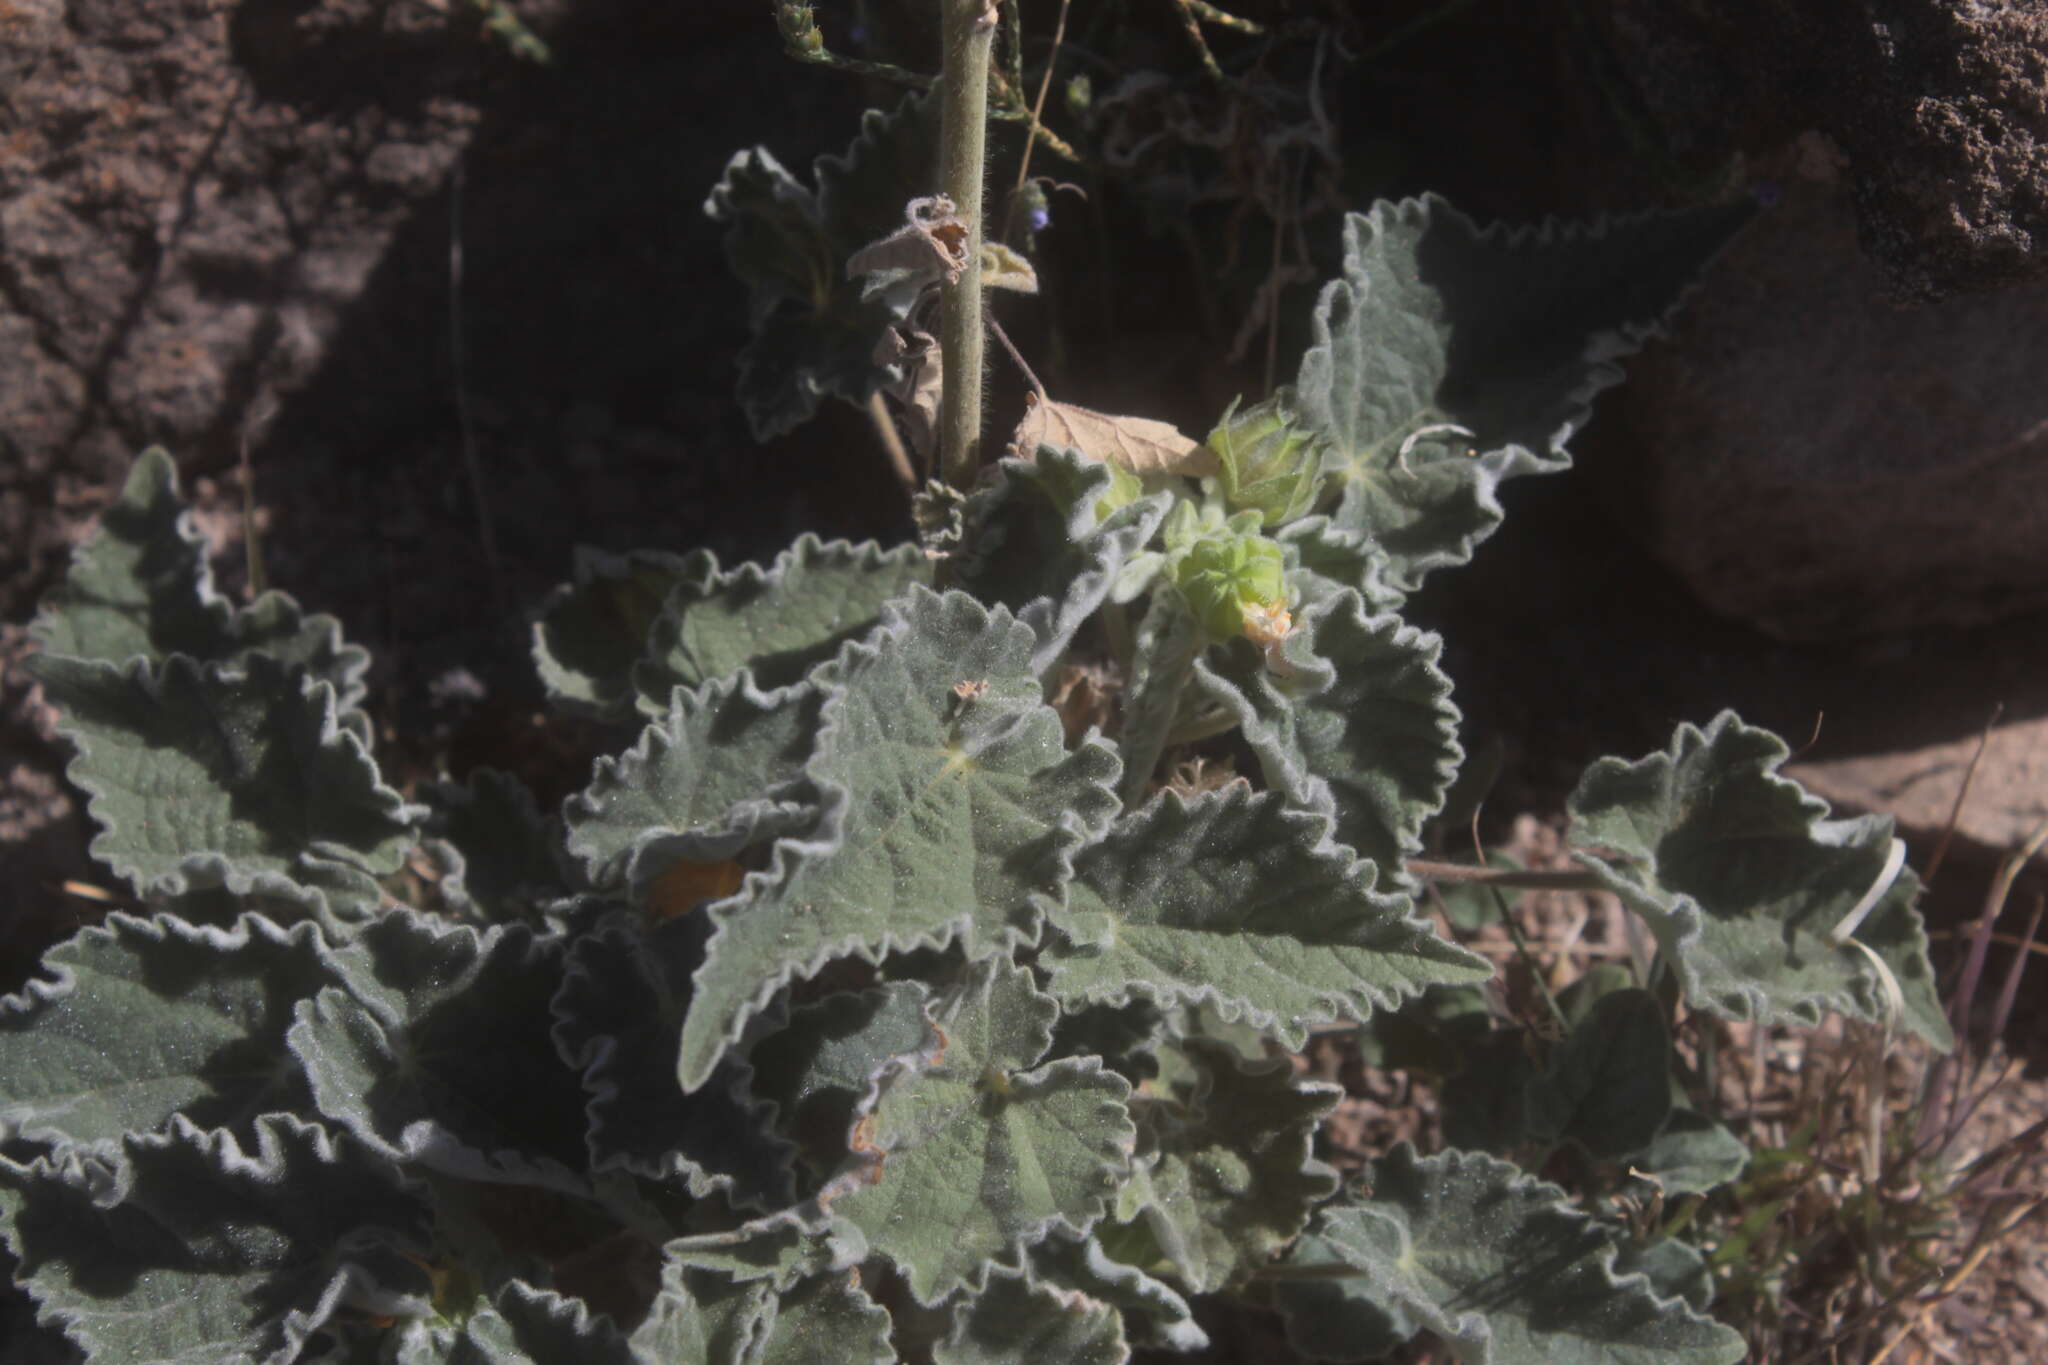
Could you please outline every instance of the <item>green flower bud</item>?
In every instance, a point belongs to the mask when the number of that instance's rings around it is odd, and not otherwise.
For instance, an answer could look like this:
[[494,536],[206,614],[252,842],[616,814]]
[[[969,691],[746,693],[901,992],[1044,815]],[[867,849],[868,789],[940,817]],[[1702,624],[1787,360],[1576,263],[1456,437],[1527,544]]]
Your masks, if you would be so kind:
[[1284,555],[1279,544],[1260,535],[1219,535],[1197,541],[1175,565],[1175,580],[1209,637],[1220,640],[1243,634],[1248,613],[1262,613],[1276,604],[1285,607]]
[[1305,516],[1314,506],[1324,484],[1323,459],[1328,441],[1300,424],[1288,391],[1284,390],[1240,413],[1235,399],[1206,442],[1221,462],[1220,481],[1227,505],[1235,510],[1258,512],[1263,527],[1275,527]]

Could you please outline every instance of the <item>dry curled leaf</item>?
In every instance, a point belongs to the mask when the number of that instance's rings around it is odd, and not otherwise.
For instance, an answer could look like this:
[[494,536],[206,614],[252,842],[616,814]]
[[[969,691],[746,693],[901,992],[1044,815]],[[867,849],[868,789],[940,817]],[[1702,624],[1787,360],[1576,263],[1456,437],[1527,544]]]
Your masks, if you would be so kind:
[[942,357],[935,339],[927,332],[890,327],[885,332],[873,356],[875,363],[885,367],[902,366],[902,378],[882,390],[900,404],[905,441],[928,467],[936,441],[936,424],[942,389]]
[[958,216],[953,202],[944,195],[911,200],[906,207],[906,226],[856,251],[847,262],[847,278],[871,277],[866,291],[871,294],[910,277],[922,284],[957,282],[964,266],[967,224]]
[[1000,289],[1029,294],[1039,293],[1039,284],[1034,267],[1028,258],[999,242],[989,241],[982,245],[981,283],[985,289]]
[[1029,459],[1041,444],[1073,449],[1090,458],[1113,463],[1137,474],[1173,474],[1194,477],[1217,473],[1220,466],[1214,451],[1178,432],[1171,424],[1157,420],[1107,414],[1027,394],[1026,411],[1013,436],[1011,454]]

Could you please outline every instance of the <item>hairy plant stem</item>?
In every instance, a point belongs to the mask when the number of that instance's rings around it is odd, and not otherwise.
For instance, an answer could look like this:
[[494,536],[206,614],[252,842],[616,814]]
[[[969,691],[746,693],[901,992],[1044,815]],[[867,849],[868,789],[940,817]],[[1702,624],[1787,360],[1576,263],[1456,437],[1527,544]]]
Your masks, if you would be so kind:
[[944,75],[942,81],[941,192],[949,198],[967,229],[959,278],[943,288],[940,338],[943,368],[939,429],[940,470],[945,481],[962,492],[970,487],[980,462],[981,406],[984,363],[981,269],[989,64],[998,20],[992,0],[943,0]]

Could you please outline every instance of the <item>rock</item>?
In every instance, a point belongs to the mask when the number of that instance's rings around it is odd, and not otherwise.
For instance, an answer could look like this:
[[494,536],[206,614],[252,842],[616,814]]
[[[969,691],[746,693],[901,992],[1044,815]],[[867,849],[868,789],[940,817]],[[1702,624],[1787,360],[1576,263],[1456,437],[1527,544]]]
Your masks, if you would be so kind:
[[2048,277],[2048,7],[2035,0],[1889,0],[1885,4],[1821,5],[1793,0],[1729,6],[1716,0],[1608,0],[1591,8],[1614,63],[1607,100],[1665,176],[1706,176],[1733,156],[1754,157],[1814,129],[1843,149],[1864,244],[1885,270],[1887,287],[1900,297],[1922,300]]
[[1759,218],[1712,271],[1677,319],[1673,344],[1652,347],[1628,365],[1628,382],[1604,399],[1583,448],[1588,466],[1624,523],[1711,608],[1785,638],[1823,638],[1990,622],[2048,604],[2048,282],[1904,309],[1885,302],[1882,270],[1858,250],[1851,194],[1825,179],[1838,162],[1824,141],[1811,136],[1779,158],[1780,203]]
[[[1832,804],[1860,811],[1893,814],[1904,833],[1936,838],[1945,830],[1980,735],[1916,748],[1788,765],[1784,772]],[[2048,716],[1998,726],[1992,731],[1957,823],[1957,837],[1986,849],[2002,851],[2024,844],[2048,816]]]

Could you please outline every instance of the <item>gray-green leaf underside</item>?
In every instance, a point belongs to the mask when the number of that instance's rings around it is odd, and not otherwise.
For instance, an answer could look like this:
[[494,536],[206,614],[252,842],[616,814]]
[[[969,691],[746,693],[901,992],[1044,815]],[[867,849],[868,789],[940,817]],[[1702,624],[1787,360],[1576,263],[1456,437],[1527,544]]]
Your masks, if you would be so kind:
[[1375,870],[1328,840],[1328,819],[1292,808],[1279,793],[1256,793],[1241,784],[1187,801],[1167,790],[1079,855],[1065,910],[1053,916],[1057,934],[1042,958],[1052,993],[1070,1007],[1148,997],[1163,1006],[1207,1000],[1299,1047],[1313,1024],[1368,1017],[1375,1009],[1390,1009],[1430,984],[1482,980],[1491,974],[1487,963],[1437,936],[1425,922],[1408,917],[1413,902],[1375,888]]
[[1298,379],[1298,404],[1308,424],[1332,442],[1325,466],[1342,491],[1331,518],[1338,527],[1368,536],[1389,556],[1391,585],[1412,591],[1431,569],[1463,563],[1502,518],[1497,488],[1506,478],[1567,467],[1567,442],[1589,417],[1592,396],[1622,378],[1613,361],[1638,349],[1752,211],[1747,202],[1579,225],[1481,229],[1439,198],[1383,203],[1346,221],[1344,275],[1322,290]]
[[[1828,806],[1776,771],[1790,754],[1782,740],[1723,711],[1703,730],[1682,724],[1665,750],[1633,763],[1609,757],[1590,766],[1569,802],[1573,855],[1650,924],[1693,1006],[1730,1019],[1814,1025],[1830,1010],[1873,1022],[1886,1018],[1884,983],[1869,956],[1830,937],[1836,924],[1879,879],[1893,838],[1890,818],[1828,819]],[[1936,990],[1923,923],[1914,903],[1920,882],[1904,869],[1854,934],[1895,978],[1904,1003],[1904,1026],[1941,1049],[1952,1045],[1952,1036]]]
[[102,512],[96,534],[75,552],[66,580],[49,595],[30,632],[47,654],[119,664],[139,656],[158,663],[175,652],[202,661],[238,666],[255,654],[302,666],[335,689],[341,711],[348,714],[362,701],[368,653],[342,641],[338,622],[326,615],[306,615],[286,593],[266,592],[247,607],[237,607],[214,589],[205,540],[191,525],[179,493],[176,466],[166,450],[151,447],[135,460],[119,498]]
[[1062,1226],[1083,1232],[1098,1219],[1126,1169],[1136,1135],[1125,1104],[1131,1087],[1094,1058],[1059,1060],[1031,1069],[1048,1048],[1057,1004],[1032,986],[1029,972],[997,957],[975,965],[967,982],[929,1014],[938,1040],[933,1050],[906,1059],[879,1079],[854,1133],[854,1164],[821,1198],[835,1215],[862,1229],[872,1250],[893,1261],[920,1303],[933,1304],[960,1288],[979,1289],[995,1262],[1017,1264],[1021,1250]]
[[1405,1142],[1374,1163],[1365,1179],[1370,1195],[1348,1195],[1323,1210],[1283,1263],[1303,1275],[1279,1282],[1275,1292],[1294,1346],[1318,1360],[1361,1360],[1387,1353],[1422,1329],[1433,1331],[1467,1365],[1732,1365],[1746,1353],[1741,1337],[1678,1300],[1659,1298],[1640,1276],[1616,1276],[1611,1235],[1567,1202],[1563,1191],[1490,1157],[1453,1151],[1421,1160]]
[[180,1118],[161,1136],[130,1135],[122,1143],[120,1184],[111,1188],[87,1160],[0,1162],[0,1203],[20,1273],[43,1318],[81,1346],[96,1365],[256,1365],[295,1359],[304,1340],[334,1313],[346,1294],[399,1286],[417,1293],[424,1277],[403,1257],[429,1251],[425,1207],[398,1187],[393,1171],[362,1149],[287,1114],[259,1119],[254,1147],[245,1150],[227,1133],[203,1131]]
[[1335,839],[1379,867],[1383,883],[1405,883],[1405,860],[1420,851],[1422,825],[1441,808],[1463,755],[1455,737],[1459,713],[1450,699],[1451,684],[1437,667],[1440,638],[1405,625],[1396,615],[1368,615],[1358,594],[1346,590],[1305,609],[1286,645],[1293,675],[1277,677],[1257,650],[1241,641],[1208,653],[1196,664],[1197,685],[1238,718],[1246,741],[1257,755],[1267,784],[1302,808],[1333,817]]
[[777,989],[794,975],[811,975],[833,958],[858,954],[874,961],[891,949],[957,942],[973,958],[1036,939],[1042,906],[1061,904],[1074,850],[1105,825],[1115,809],[1116,756],[1096,738],[1068,752],[1059,715],[1043,703],[1031,660],[1034,635],[1005,611],[986,609],[964,594],[917,589],[889,608],[872,640],[851,644],[816,677],[829,692],[806,775],[821,796],[821,814],[814,830],[778,841],[769,872],[750,875],[740,893],[706,908],[717,927],[684,1026],[679,1074],[694,1090]]
[[231,666],[172,655],[157,669],[141,657],[122,665],[43,654],[36,669],[64,699],[60,730],[77,748],[67,774],[90,797],[90,811],[102,827],[92,853],[143,895],[174,895],[211,888],[280,898],[344,920],[373,912],[381,897],[374,880],[396,871],[414,842],[421,811],[381,782],[375,763],[356,731],[341,724],[333,688],[260,653]]

